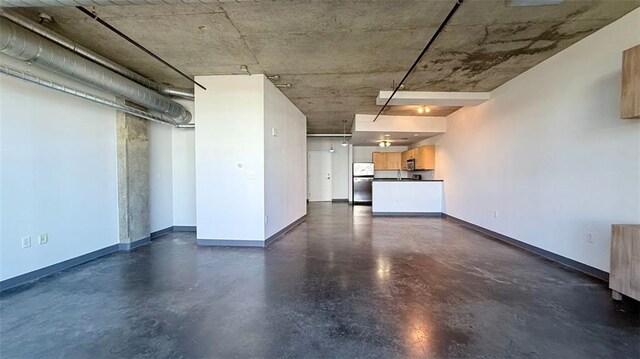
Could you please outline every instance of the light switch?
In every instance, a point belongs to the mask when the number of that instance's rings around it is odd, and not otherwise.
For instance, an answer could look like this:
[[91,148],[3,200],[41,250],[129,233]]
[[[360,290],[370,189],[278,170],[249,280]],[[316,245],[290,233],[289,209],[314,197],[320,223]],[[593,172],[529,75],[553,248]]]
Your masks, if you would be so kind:
[[272,135],[273,137],[277,137],[277,130],[276,128],[272,128]]

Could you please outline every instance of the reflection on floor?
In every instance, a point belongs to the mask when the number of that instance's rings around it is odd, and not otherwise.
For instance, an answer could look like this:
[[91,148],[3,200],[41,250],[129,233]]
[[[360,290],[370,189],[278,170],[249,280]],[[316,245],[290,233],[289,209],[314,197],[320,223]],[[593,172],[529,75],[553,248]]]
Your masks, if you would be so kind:
[[447,220],[436,218],[371,218],[370,207],[351,207],[345,204],[310,204],[308,220],[266,249],[196,247],[193,233],[178,233],[165,236],[132,253],[117,253],[0,295],[0,356],[4,358],[104,358],[167,358],[325,357],[542,358],[638,358],[640,348],[640,319],[638,302],[613,302],[604,283],[496,241],[484,237]]

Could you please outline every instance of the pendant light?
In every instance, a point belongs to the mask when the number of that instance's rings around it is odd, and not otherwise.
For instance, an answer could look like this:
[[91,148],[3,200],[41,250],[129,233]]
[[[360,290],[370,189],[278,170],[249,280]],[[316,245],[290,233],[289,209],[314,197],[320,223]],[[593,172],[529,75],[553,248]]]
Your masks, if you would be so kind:
[[330,153],[334,153],[335,152],[335,148],[334,150],[332,143],[329,150]]
[[343,123],[343,140],[341,145],[344,147],[348,146],[348,142],[346,140],[346,120],[344,120]]

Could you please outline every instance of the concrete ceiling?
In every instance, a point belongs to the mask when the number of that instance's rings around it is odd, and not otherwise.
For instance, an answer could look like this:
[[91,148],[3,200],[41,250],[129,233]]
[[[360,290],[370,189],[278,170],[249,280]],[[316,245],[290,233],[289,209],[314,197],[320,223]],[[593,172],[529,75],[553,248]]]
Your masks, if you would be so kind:
[[[95,7],[97,15],[190,75],[230,74],[239,72],[240,65],[247,65],[252,73],[280,74],[280,83],[293,83],[293,88],[281,90],[308,116],[308,133],[341,133],[344,119],[350,128],[354,113],[375,114],[381,108],[374,103],[379,91],[391,89],[393,82],[399,81],[452,6],[453,0],[377,1],[302,1],[222,2],[214,4]],[[556,53],[640,6],[640,0],[567,0],[556,6],[506,8],[503,0],[466,0],[441,36],[409,79],[405,89],[415,91],[490,91]],[[56,21],[50,27],[83,45],[157,81],[180,87],[189,86],[189,82],[130,44],[116,36],[74,8],[18,9],[33,20],[40,11],[53,15]],[[397,106],[385,113],[416,115],[415,108]],[[434,108],[429,116],[450,114],[458,107]]]

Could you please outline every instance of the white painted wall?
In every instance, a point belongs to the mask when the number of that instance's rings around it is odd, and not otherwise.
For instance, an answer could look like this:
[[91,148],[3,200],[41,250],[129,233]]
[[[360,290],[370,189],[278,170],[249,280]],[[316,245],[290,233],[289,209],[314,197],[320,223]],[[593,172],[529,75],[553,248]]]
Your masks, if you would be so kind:
[[[196,226],[195,178],[195,130],[191,128],[176,128],[172,126],[150,122],[149,133],[150,193],[150,219],[152,232],[164,229],[173,226]],[[175,99],[194,115],[191,123],[195,122],[194,107],[194,101]]]
[[150,192],[149,196],[150,220],[150,230],[153,232],[173,226],[173,181],[172,158],[173,149],[172,142],[172,134],[173,130],[171,126],[153,122],[149,122],[149,180]]
[[195,143],[195,129],[187,129],[173,128],[172,133],[172,166],[173,222],[173,226],[196,226],[196,198]]
[[307,151],[329,151],[332,145],[335,151],[331,154],[332,162],[332,199],[348,199],[349,197],[350,168],[351,164],[349,161],[349,147],[341,145],[343,140],[340,138],[329,138],[307,137]]
[[269,81],[263,81],[264,95],[264,158],[265,214],[267,219],[265,225],[265,238],[268,238],[297,220],[306,214],[306,198],[307,190],[306,171],[307,167],[306,116]]
[[[0,196],[0,281],[101,249],[118,243],[116,144],[115,126],[116,112],[111,109],[18,80],[0,76],[0,171],[1,175]],[[32,247],[21,249],[22,236],[31,236]],[[38,244],[37,235],[46,232],[50,241],[44,245]],[[0,57],[3,63],[14,63],[11,59]],[[62,82],[70,83],[57,77],[46,75]],[[31,72],[41,73],[33,67]]]
[[[448,117],[447,132],[437,141],[436,176],[445,180],[445,207],[448,214],[602,270],[609,271],[610,225],[614,223],[640,223],[640,121],[621,120],[619,116],[621,63],[622,51],[640,43],[640,31],[633,31],[640,23],[640,8],[556,55],[493,91],[491,100],[479,106],[461,109]],[[587,242],[587,233],[593,233],[593,243]],[[498,217],[494,219],[494,210],[498,210]]]
[[[195,112],[197,120],[197,127],[195,132],[197,235],[198,239],[241,240],[265,240],[264,218],[265,214],[264,199],[265,194],[264,169],[264,76],[199,76],[195,79],[208,89],[195,88]],[[242,163],[242,168],[238,168],[238,163]]]

